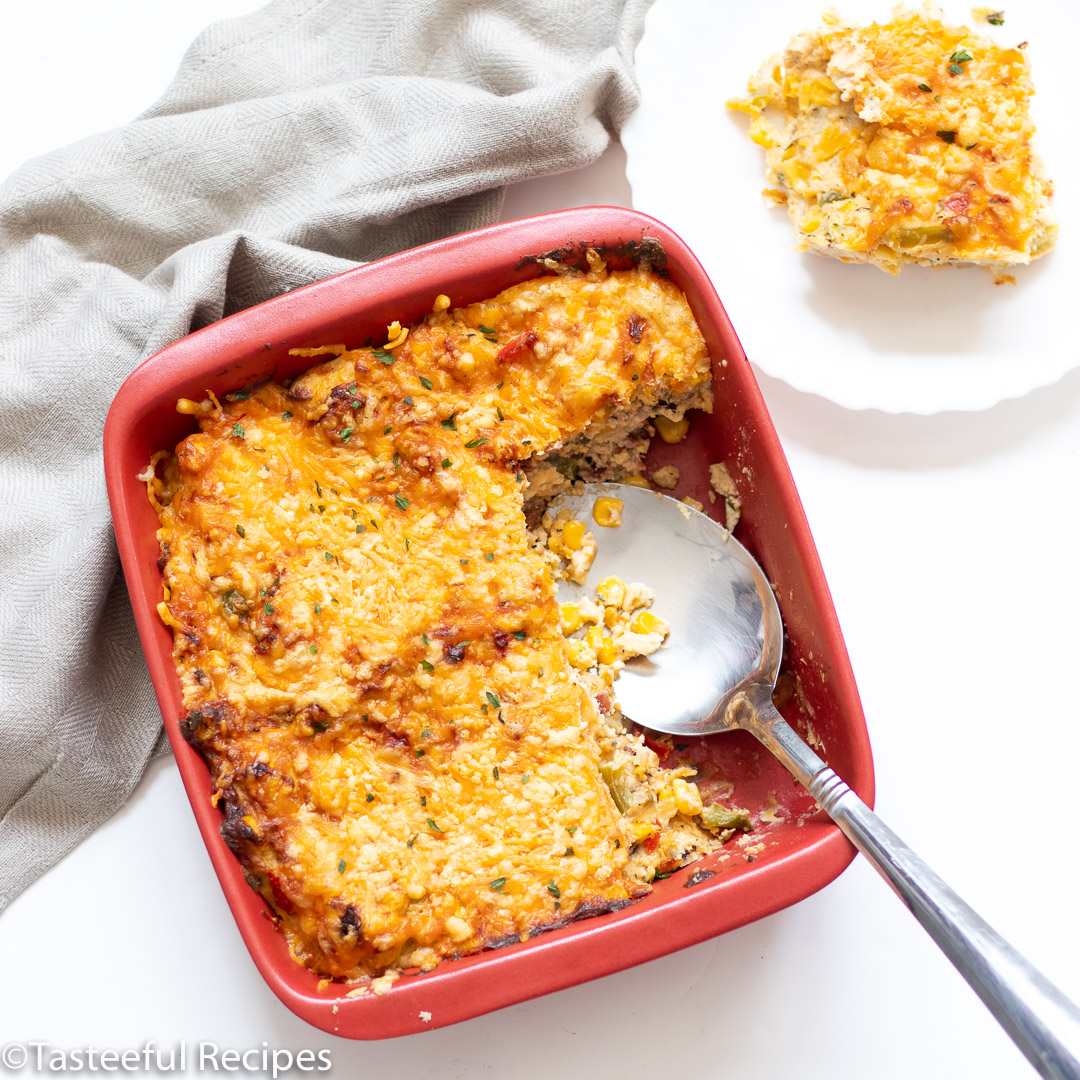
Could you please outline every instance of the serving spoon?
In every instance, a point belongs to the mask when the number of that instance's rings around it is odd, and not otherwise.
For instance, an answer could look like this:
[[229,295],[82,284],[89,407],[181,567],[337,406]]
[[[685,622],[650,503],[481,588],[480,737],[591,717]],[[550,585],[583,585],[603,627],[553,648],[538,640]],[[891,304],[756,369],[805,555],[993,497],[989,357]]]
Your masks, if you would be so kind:
[[[630,485],[586,484],[584,493],[553,499],[551,509],[568,508],[574,517],[589,523],[597,497],[615,497],[623,502],[621,528],[592,528],[598,549],[591,577],[612,575],[648,584],[662,600],[662,613],[672,630],[662,651],[627,663],[618,678],[617,697],[624,715],[645,728],[676,735],[702,736],[738,728],[752,733],[798,779],[855,846],[883,876],[971,986],[1042,1077],[1052,1080],[1080,1080],[1080,1010],[1011,946],[925,864],[789,726],[771,702],[782,656],[783,623],[768,579],[748,551],[718,522],[673,498]],[[560,582],[560,599],[587,595],[586,587]]]

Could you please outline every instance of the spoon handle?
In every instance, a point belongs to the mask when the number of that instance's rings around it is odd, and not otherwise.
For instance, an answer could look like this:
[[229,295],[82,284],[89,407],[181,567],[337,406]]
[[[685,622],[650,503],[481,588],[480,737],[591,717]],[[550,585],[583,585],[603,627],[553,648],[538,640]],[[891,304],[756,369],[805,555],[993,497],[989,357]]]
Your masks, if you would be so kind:
[[788,725],[768,701],[757,706],[756,722],[745,725],[799,780],[857,848],[884,877],[971,986],[1041,1076],[1050,1080],[1080,1080],[1080,1010],[1008,943],[923,862]]

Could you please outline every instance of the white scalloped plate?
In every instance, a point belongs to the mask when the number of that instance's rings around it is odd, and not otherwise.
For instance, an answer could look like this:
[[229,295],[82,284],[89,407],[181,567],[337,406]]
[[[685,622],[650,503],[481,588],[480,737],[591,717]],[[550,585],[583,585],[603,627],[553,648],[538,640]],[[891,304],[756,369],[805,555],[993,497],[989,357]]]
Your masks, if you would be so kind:
[[[1080,344],[1071,329],[1070,309],[1080,305],[1077,202],[1080,171],[1075,124],[1075,42],[1080,39],[1080,8],[1047,0],[1007,5],[1003,28],[978,27],[1003,45],[1028,40],[1037,95],[1032,106],[1039,133],[1036,144],[1056,185],[1055,201],[1062,230],[1057,249],[1039,262],[1015,270],[1016,285],[995,285],[989,272],[978,268],[907,268],[896,278],[868,265],[850,265],[793,250],[794,236],[785,210],[763,205],[763,152],[746,137],[747,117],[725,108],[725,100],[743,93],[747,78],[795,32],[818,25],[823,0],[772,0],[767,4],[732,4],[709,0],[659,0],[650,11],[636,60],[643,101],[622,132],[635,208],[659,218],[683,236],[706,267],[751,360],[771,376],[850,408],[929,414],[948,410],[977,411],[1052,383],[1080,363]],[[867,21],[887,18],[890,3],[853,0],[842,3],[841,14]],[[968,9],[952,3],[945,12],[948,21],[973,25]]]

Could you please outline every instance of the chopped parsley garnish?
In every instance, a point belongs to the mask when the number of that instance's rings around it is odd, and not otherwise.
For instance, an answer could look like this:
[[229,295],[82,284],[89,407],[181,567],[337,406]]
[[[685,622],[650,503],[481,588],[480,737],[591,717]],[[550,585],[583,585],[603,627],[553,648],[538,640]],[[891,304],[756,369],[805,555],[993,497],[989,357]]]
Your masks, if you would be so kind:
[[966,150],[971,150],[975,148],[978,144],[978,142],[977,142],[970,144],[965,147]]
[[351,436],[353,431],[352,427],[348,427],[341,429],[340,434],[341,439],[343,443],[348,442]]
[[428,637],[425,633],[421,635],[422,640],[425,645],[431,645]]
[[355,534],[362,534],[366,531],[366,527],[360,523],[355,526]]
[[500,382],[496,384],[496,389],[501,389],[504,384],[501,380]]
[[411,407],[415,406],[411,395],[407,395],[404,399],[404,403]]
[[315,645],[311,645],[309,648],[310,653],[313,655],[317,654],[317,648]]
[[406,552],[409,552],[410,548],[410,543],[409,538],[406,537],[404,542],[405,544],[405,548]]
[[412,848],[414,844],[416,839],[419,834],[417,833],[412,836],[407,842],[407,847]]
[[961,74],[964,70],[961,65],[954,63],[950,63],[946,69],[949,73],[955,76]]
[[931,88],[928,84],[924,83],[920,83],[917,88],[923,92],[928,93],[933,92]]
[[443,470],[451,467],[452,463],[451,459],[448,458],[444,458],[441,463]]
[[564,857],[570,857],[574,856],[574,850],[572,846],[568,846],[565,850]]
[[274,614],[274,609],[272,605],[268,602],[264,601],[264,610],[265,614],[270,615]]
[[424,671],[429,672],[434,672],[434,665],[425,659],[421,659],[420,664]]
[[522,630],[520,631],[515,631],[512,636],[518,641],[525,640],[526,636],[526,632]]
[[479,437],[465,443],[465,448],[476,448],[490,441],[484,437]]
[[468,564],[469,560],[466,558],[463,558],[459,559],[459,564],[463,566],[469,565]]
[[494,766],[492,771],[494,779],[498,780],[500,776],[498,766]]
[[243,525],[239,524],[235,525],[236,531],[241,538],[246,538],[246,532]]
[[546,887],[548,892],[557,899],[561,897],[561,891],[552,879]]
[[502,890],[507,881],[507,877],[503,876],[490,882],[490,887],[492,890],[497,892]]
[[344,873],[346,867],[346,863],[344,859],[340,859],[338,865],[338,870],[339,874]]
[[445,429],[453,430],[457,430],[455,421],[456,413],[453,413],[441,422],[441,426]]
[[483,334],[490,335],[494,334],[496,332],[492,329],[487,327],[481,324],[477,327]]
[[433,385],[430,379],[425,376],[420,376],[419,380],[421,384],[425,389],[430,390],[432,389]]
[[318,497],[321,498],[323,497],[323,492],[320,485],[316,479],[315,485]]
[[486,699],[491,706],[497,709],[501,707],[500,699],[492,692],[488,691],[486,694]]
[[243,427],[238,423],[233,423],[232,436],[237,438],[244,439],[245,435]]
[[287,411],[282,414],[282,419],[287,420],[293,418],[293,414],[291,411]]
[[495,556],[493,552],[484,552],[484,558],[488,561],[493,563],[495,560]]
[[320,513],[324,513],[326,508],[325,505],[320,503],[318,506],[318,512]]
[[327,563],[334,561],[335,556],[328,551],[324,553],[324,558]]
[[400,455],[396,450],[393,456],[392,463],[395,470],[400,469]]
[[504,420],[504,417],[501,408],[496,408],[497,417],[500,422]]
[[323,722],[316,722],[312,721],[312,727],[320,731],[325,731],[330,727],[329,723]]
[[415,757],[419,758],[425,755],[425,750],[421,748],[417,748],[414,752]]
[[388,425],[384,428],[383,433],[385,435],[391,433],[392,429],[392,425]]
[[950,57],[950,62],[960,64],[968,62],[973,59],[972,55],[965,50],[961,49],[953,53]]
[[315,614],[320,614],[321,612],[321,608],[319,604],[315,602],[314,609]]
[[940,130],[936,132],[937,136],[945,142],[951,144],[955,142],[957,131],[953,130]]
[[[366,797],[366,801],[370,803],[374,801],[375,797],[373,794],[369,793]],[[366,716],[365,719],[366,721]]]
[[432,830],[436,832],[443,833],[443,829],[442,831],[437,825],[434,820],[430,817],[427,818],[427,823]]
[[425,728],[420,733],[422,738],[427,738],[431,737],[431,731],[429,728]]
[[578,827],[577,825],[568,827],[567,832],[572,836],[577,831]]
[[992,12],[986,16],[986,22],[991,25],[1000,26],[1004,24],[1004,11],[999,11],[997,12]]
[[522,779],[522,784],[527,783],[530,777],[530,773],[524,773]]
[[388,366],[393,364],[395,360],[394,354],[384,349],[374,349],[372,352],[373,357],[380,362]]
[[409,505],[409,500],[400,494],[395,497],[395,503],[400,510],[405,511]]
[[426,796],[421,796],[420,803],[422,807],[426,807],[427,803]]

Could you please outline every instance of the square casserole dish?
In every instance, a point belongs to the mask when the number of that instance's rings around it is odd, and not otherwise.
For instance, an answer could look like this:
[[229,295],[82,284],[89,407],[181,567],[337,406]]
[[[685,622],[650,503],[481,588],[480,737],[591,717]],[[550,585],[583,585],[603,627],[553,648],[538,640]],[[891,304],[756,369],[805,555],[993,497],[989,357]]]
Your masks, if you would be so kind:
[[712,416],[696,413],[687,440],[671,447],[655,439],[649,465],[679,464],[681,477],[675,496],[692,495],[723,521],[724,500],[709,501],[708,464],[723,461],[738,484],[743,513],[735,533],[760,560],[777,593],[786,626],[784,712],[869,805],[873,799],[872,759],[858,694],[823,572],[783,453],[746,357],[704,269],[679,237],[656,220],[627,209],[591,206],[479,229],[380,260],[263,303],[187,336],[148,359],[125,382],[112,405],[104,430],[105,469],[118,546],[144,651],[168,735],[199,829],[243,939],[263,977],[288,1009],[324,1031],[353,1038],[387,1038],[439,1027],[635,965],[746,924],[805,898],[835,878],[854,857],[848,841],[776,761],[745,732],[714,735],[695,748],[703,774],[731,782],[730,803],[750,810],[755,830],[654,885],[651,894],[623,910],[573,923],[517,944],[442,963],[430,973],[405,973],[385,995],[345,998],[341,983],[318,990],[318,976],[298,965],[220,834],[221,812],[211,806],[208,767],[180,734],[181,693],[172,658],[172,634],[155,613],[161,594],[155,515],[139,477],[154,450],[171,449],[196,427],[192,418],[175,412],[176,398],[226,393],[263,378],[290,378],[314,363],[288,350],[378,336],[396,319],[406,326],[429,313],[435,296],[445,292],[456,306],[488,298],[510,285],[545,272],[534,257],[558,251],[580,257],[588,245],[601,251],[615,269],[661,247],[662,268],[687,295],[713,359],[715,406]]

